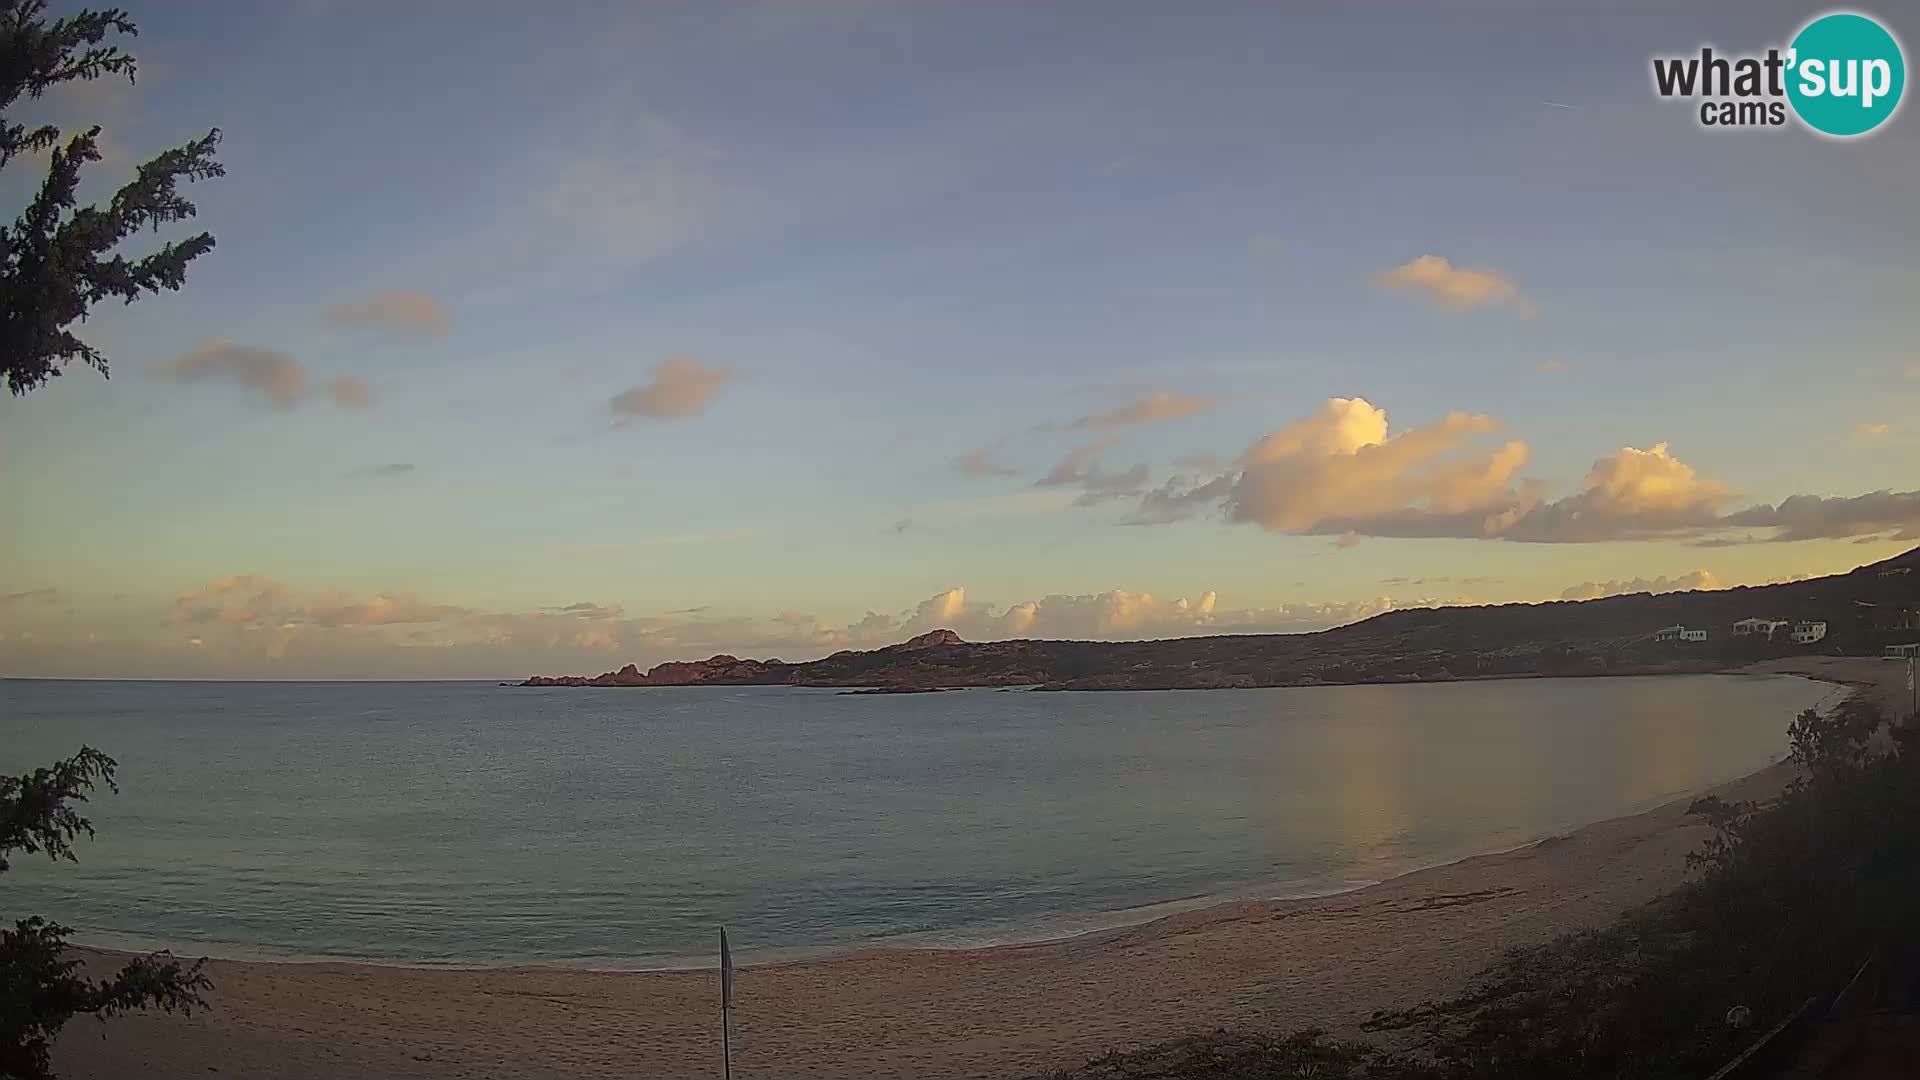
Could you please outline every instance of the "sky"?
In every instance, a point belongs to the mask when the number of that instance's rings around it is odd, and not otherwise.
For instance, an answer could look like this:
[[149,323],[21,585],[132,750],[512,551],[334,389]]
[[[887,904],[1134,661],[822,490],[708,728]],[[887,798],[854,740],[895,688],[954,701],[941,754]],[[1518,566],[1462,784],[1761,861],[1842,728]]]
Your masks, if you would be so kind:
[[[217,243],[178,292],[99,310],[81,332],[111,359],[110,379],[82,367],[0,407],[0,675],[65,677],[484,678],[597,671],[724,652],[797,661],[947,625],[967,637],[1135,638],[1320,629],[1395,608],[1763,583],[1847,570],[1920,544],[1920,216],[1911,213],[1920,124],[1909,107],[1869,138],[1835,142],[1799,128],[1713,132],[1650,88],[1652,55],[1777,46],[1820,8],[1765,2],[1738,5],[931,3],[367,4],[136,4],[138,85],[91,83],[47,96],[20,115],[105,128],[83,197],[104,198],[146,157],[219,126],[227,175],[190,191]],[[44,162],[13,162],[0,177],[0,208],[22,206]],[[1882,20],[1912,43],[1920,26],[1889,7]]]

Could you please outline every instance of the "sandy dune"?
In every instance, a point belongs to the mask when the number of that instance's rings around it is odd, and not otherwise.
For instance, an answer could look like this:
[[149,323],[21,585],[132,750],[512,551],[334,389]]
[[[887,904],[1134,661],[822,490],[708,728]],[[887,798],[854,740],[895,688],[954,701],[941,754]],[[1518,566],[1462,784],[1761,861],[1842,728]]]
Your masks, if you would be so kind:
[[[1310,1025],[1349,1030],[1376,1008],[1403,1006],[1449,991],[1506,948],[1600,923],[1675,886],[1701,834],[1680,801],[1644,814],[1605,822],[1518,851],[1466,860],[1328,899],[1229,904],[1063,942],[963,951],[877,952],[743,970],[736,985],[735,1073],[749,1077],[1014,1076],[1077,1063],[1101,1053],[1219,1024],[1283,1030]],[[356,965],[216,962],[214,1010],[190,1019],[139,1016],[71,1025],[59,1048],[58,1065],[69,1077],[610,1077],[719,1075],[716,976],[711,972],[616,973],[537,969],[441,970]],[[1904,667],[1887,661],[1812,659],[1768,665],[1765,669],[1862,684],[1892,704],[1904,696]],[[1780,765],[1722,788],[1734,797],[1764,797],[1789,775]]]

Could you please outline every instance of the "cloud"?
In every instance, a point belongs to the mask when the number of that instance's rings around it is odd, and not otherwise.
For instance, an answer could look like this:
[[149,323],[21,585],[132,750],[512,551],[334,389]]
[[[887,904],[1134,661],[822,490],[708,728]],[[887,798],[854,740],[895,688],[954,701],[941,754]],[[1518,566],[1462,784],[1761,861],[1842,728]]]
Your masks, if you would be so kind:
[[172,607],[171,621],[176,624],[221,623],[236,626],[244,626],[265,621],[292,599],[293,590],[284,584],[259,575],[225,575],[203,587],[180,595]]
[[1100,468],[1100,459],[1104,452],[1117,445],[1117,439],[1104,439],[1072,449],[1035,483],[1036,488],[1076,486],[1084,490],[1078,501],[1088,502],[1121,496],[1142,494],[1149,480],[1149,469],[1145,463],[1137,464],[1121,472],[1110,472]]
[[706,366],[692,356],[676,355],[652,367],[650,381],[622,392],[611,399],[610,407],[617,416],[616,426],[630,426],[641,421],[681,419],[698,415],[706,411],[721,387],[737,376],[732,366]]
[[1374,275],[1375,284],[1385,288],[1416,293],[1438,307],[1455,312],[1467,312],[1482,308],[1507,306],[1525,313],[1532,307],[1510,277],[1492,270],[1456,267],[1445,258],[1428,253],[1394,269]]
[[1435,422],[1390,435],[1386,412],[1361,398],[1329,400],[1318,412],[1254,443],[1240,458],[1242,469],[1225,496],[1229,521],[1255,523],[1268,530],[1325,534],[1399,535],[1428,532],[1476,535],[1498,529],[1500,520],[1523,498],[1513,480],[1529,456],[1526,444],[1514,440],[1488,451],[1465,452],[1470,441],[1499,427],[1489,416],[1454,412]]
[[887,531],[894,535],[898,535],[903,534],[914,528],[915,524],[914,519],[908,517],[900,519],[893,524]]
[[[263,397],[283,411],[291,411],[307,397],[311,381],[306,367],[287,353],[265,347],[246,345],[220,338],[209,338],[190,351],[148,364],[150,376],[186,383],[219,380],[229,381]],[[356,376],[346,375],[332,380],[327,392],[338,407],[350,410],[366,409],[374,403],[374,392],[368,383]]]
[[1626,447],[1594,463],[1579,492],[1550,501],[1541,483],[1519,476],[1531,453],[1523,441],[1486,442],[1501,426],[1485,415],[1455,412],[1431,423],[1392,433],[1386,412],[1362,398],[1334,398],[1312,414],[1252,444],[1236,463],[1239,468],[1204,481],[1178,476],[1142,496],[1126,523],[1153,524],[1182,520],[1219,503],[1230,522],[1255,524],[1269,531],[1342,537],[1454,537],[1540,542],[1587,542],[1685,537],[1725,525],[1720,511],[1734,496],[1726,486],[1700,477],[1663,443],[1646,450]]
[[411,592],[380,593],[363,600],[344,590],[319,591],[303,597],[293,586],[261,575],[245,574],[220,577],[200,588],[179,595],[172,607],[169,620],[176,625],[218,624],[246,629],[289,628],[305,624],[336,627],[353,626],[380,626],[406,623],[435,622],[467,614],[469,609],[427,602]]
[[[617,605],[611,606],[590,602],[577,602],[551,610],[591,620],[601,620],[615,618],[621,615],[624,609]],[[704,609],[691,609],[695,611]]]
[[1587,581],[1563,590],[1560,595],[1563,600],[1584,600],[1616,595],[1636,593],[1664,593],[1699,590],[1718,590],[1727,587],[1716,575],[1706,570],[1696,570],[1674,577],[1637,578],[1628,580],[1611,580],[1603,582]]
[[362,411],[372,408],[377,398],[371,386],[364,380],[356,376],[339,376],[329,384],[328,393],[337,406],[347,411]]
[[56,603],[64,596],[60,588],[46,587],[0,595],[0,606],[7,606],[15,604],[44,603]]
[[1852,429],[1854,435],[1865,438],[1874,438],[1887,436],[1892,430],[1891,425],[1884,422],[1863,422],[1855,425]]
[[1167,421],[1182,418],[1218,405],[1218,398],[1183,395],[1161,391],[1116,409],[1080,417],[1065,426],[1070,430],[1083,430],[1095,428],[1112,428]]
[[1312,631],[1365,618],[1402,606],[1386,596],[1349,602],[1288,604],[1267,608],[1234,609],[1222,607],[1217,592],[1207,589],[1195,597],[1161,598],[1149,593],[1117,589],[1095,594],[1052,594],[999,607],[969,600],[965,587],[956,586],[930,597],[909,611],[890,616],[868,612],[864,618],[843,627],[816,626],[812,632],[816,643],[842,648],[870,648],[938,628],[952,629],[971,641],[1023,638],[1082,640],[1130,640],[1230,632],[1249,633]]
[[468,614],[470,609],[430,602],[410,592],[382,593],[362,600],[345,591],[334,591],[313,596],[302,602],[297,611],[297,617],[319,625],[358,627],[440,622]]
[[[1920,492],[1881,491],[1853,497],[1793,496],[1776,505],[1761,504],[1729,514],[1736,493],[1677,458],[1665,442],[1646,449],[1624,447],[1594,462],[1577,492],[1551,499],[1540,482],[1519,477],[1530,453],[1525,442],[1485,443],[1500,427],[1488,416],[1456,412],[1429,424],[1392,433],[1385,411],[1360,398],[1334,398],[1310,415],[1253,443],[1229,470],[1206,480],[1179,474],[1140,496],[1123,524],[1146,525],[1180,521],[1219,507],[1229,522],[1254,524],[1273,532],[1338,537],[1346,545],[1361,537],[1468,538],[1544,543],[1682,540],[1709,547],[1828,538],[1882,537],[1901,541],[1920,540]],[[1083,480],[1108,442],[1080,448],[1056,466],[1047,479],[1063,483]],[[1741,528],[1761,531],[1742,538],[1725,535]]]
[[411,463],[391,463],[358,470],[358,475],[377,477],[394,477],[412,474],[417,471],[416,466]]
[[1007,477],[1019,475],[1018,469],[993,461],[992,457],[1003,447],[1004,442],[996,442],[961,455],[952,462],[952,468],[965,475],[977,477]]
[[344,328],[377,330],[402,338],[424,339],[442,336],[450,330],[451,318],[445,307],[431,295],[416,291],[390,289],[374,291],[365,301],[330,306],[323,312],[323,320],[330,325]]
[[1190,477],[1181,474],[1171,477],[1159,487],[1145,492],[1132,512],[1123,521],[1127,524],[1141,525],[1164,524],[1187,519],[1225,498],[1231,493],[1236,478],[1231,473],[1198,484]]
[[228,380],[264,397],[283,410],[290,410],[297,406],[308,390],[309,380],[305,367],[288,354],[268,348],[244,345],[215,337],[204,341],[197,347],[172,358],[153,362],[148,369],[151,376],[185,382]]
[[1920,540],[1920,490],[1901,492],[1883,490],[1852,497],[1824,497],[1808,494],[1794,495],[1775,505],[1758,504],[1727,516],[1725,525],[1776,530],[1766,540],[1784,542],[1817,539],[1863,537],[1891,533],[1890,539],[1902,541]]
[[1544,373],[1561,373],[1571,370],[1572,364],[1562,359],[1550,357],[1539,362],[1536,366],[1537,370]]
[[1536,506],[1514,521],[1504,534],[1511,539],[1550,542],[1584,542],[1631,539],[1652,539],[1711,528],[1721,524],[1720,509],[1734,497],[1733,491],[1718,483],[1698,477],[1694,469],[1673,457],[1666,442],[1645,450],[1627,447],[1595,462],[1581,492],[1557,501]]

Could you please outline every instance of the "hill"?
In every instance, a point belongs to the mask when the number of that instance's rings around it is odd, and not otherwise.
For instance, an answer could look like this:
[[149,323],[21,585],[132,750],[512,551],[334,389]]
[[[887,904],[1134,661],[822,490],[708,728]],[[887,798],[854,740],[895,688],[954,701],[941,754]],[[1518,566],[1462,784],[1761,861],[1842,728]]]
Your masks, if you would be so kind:
[[[633,664],[597,677],[533,677],[521,685],[641,686],[766,684],[900,688],[1030,686],[1045,689],[1161,689],[1305,685],[1535,675],[1613,674],[1650,671],[1707,670],[1793,653],[1877,654],[1885,645],[1920,640],[1920,547],[1905,554],[1846,573],[1782,584],[1654,595],[1641,593],[1583,601],[1405,609],[1316,633],[1283,635],[1228,635],[1127,642],[1024,640],[973,643],[943,629],[875,650],[842,652],[800,665],[717,656],[708,660],[660,664],[642,675]],[[1752,617],[1827,623],[1825,638],[1811,644],[1731,635],[1733,622]],[[1706,642],[1656,641],[1656,631],[1675,624],[1708,630]]]

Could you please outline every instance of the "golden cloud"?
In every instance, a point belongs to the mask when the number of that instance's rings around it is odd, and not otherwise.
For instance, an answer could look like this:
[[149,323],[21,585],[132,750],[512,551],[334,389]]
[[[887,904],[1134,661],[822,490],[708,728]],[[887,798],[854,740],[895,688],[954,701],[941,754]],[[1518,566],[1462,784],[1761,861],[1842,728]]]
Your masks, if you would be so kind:
[[1532,308],[1511,278],[1494,270],[1456,267],[1445,257],[1427,254],[1393,269],[1376,275],[1374,283],[1385,288],[1413,293],[1446,310],[1464,312],[1484,308],[1506,306],[1526,313]]

